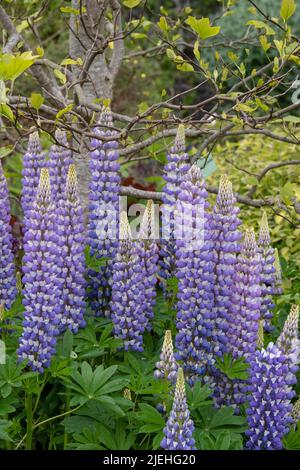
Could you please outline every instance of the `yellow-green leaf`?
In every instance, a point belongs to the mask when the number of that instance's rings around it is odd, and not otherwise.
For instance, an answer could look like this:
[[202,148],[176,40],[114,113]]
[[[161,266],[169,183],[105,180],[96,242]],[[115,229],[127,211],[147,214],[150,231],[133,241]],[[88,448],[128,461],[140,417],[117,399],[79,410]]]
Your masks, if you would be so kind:
[[79,15],[81,10],[77,9],[70,7],[60,7],[60,10],[61,12],[70,14]]
[[195,56],[198,61],[200,61],[201,56],[200,55],[199,47],[199,43],[197,40],[194,44],[194,46],[193,51]]
[[131,9],[137,7],[141,2],[141,0],[124,0],[123,3],[124,7],[125,5],[126,7]]
[[192,65],[193,64],[187,63],[177,64],[177,69],[181,71],[186,72],[194,71],[194,69]]
[[0,80],[15,80],[19,76],[27,69],[32,65],[39,56],[33,56],[31,50],[18,55],[6,54],[0,54]]
[[33,108],[37,110],[41,107],[44,102],[44,98],[41,94],[37,93],[32,93],[30,97],[30,103]]
[[65,84],[67,80],[66,75],[59,70],[60,69],[55,69],[54,72],[54,74],[59,80],[63,85]]
[[256,107],[252,108],[251,106],[245,103],[238,103],[235,107],[236,110],[241,111],[248,113],[252,113],[258,108]]
[[69,58],[64,59],[61,63],[62,67],[64,65],[76,65],[77,63],[77,61],[73,59]]
[[63,115],[67,113],[71,110],[72,110],[73,106],[74,106],[73,104],[69,104],[68,106],[60,110],[56,115],[56,119],[60,119]]
[[264,51],[267,52],[271,46],[271,43],[269,43],[266,36],[265,35],[261,35],[260,37],[259,35],[259,40],[262,46]]
[[2,115],[11,121],[15,120],[14,119],[13,113],[11,109],[7,104],[3,103],[1,103],[0,106],[0,115]]
[[167,55],[170,59],[175,60],[176,56],[175,52],[171,49],[167,49],[166,52]]
[[274,29],[271,28],[268,24],[263,22],[264,21],[254,20],[249,20],[247,23],[247,25],[252,25],[257,29],[265,29],[266,34],[269,35],[275,35],[275,33]]
[[193,16],[189,16],[185,22],[189,25],[194,32],[198,34],[201,39],[206,39],[210,37],[212,37],[218,34],[220,30],[220,26],[210,26],[210,20],[209,18],[205,18],[197,19]]
[[166,18],[163,16],[161,16],[159,22],[157,24],[160,29],[165,33],[167,33],[170,28],[170,27],[167,22]]
[[281,8],[280,12],[281,18],[285,21],[287,21],[295,12],[296,8],[296,4],[294,0],[282,0]]

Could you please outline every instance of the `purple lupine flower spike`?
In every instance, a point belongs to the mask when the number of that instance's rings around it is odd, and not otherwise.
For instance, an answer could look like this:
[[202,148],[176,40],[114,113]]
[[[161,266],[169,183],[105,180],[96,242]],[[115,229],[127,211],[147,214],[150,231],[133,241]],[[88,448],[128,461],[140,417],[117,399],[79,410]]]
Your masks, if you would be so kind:
[[165,334],[162,348],[160,356],[160,360],[156,364],[156,369],[154,373],[154,376],[159,379],[164,379],[168,380],[172,382],[176,381],[177,373],[178,369],[178,365],[175,358],[173,350],[172,334],[170,330],[166,330]]
[[18,357],[22,360],[28,360],[28,366],[33,370],[41,372],[50,365],[51,356],[55,353],[56,337],[58,330],[58,324],[59,304],[57,296],[61,282],[61,270],[57,263],[61,256],[61,249],[59,245],[59,237],[56,232],[56,219],[55,208],[52,201],[48,169],[42,169],[35,203],[30,211],[28,211],[27,229],[24,236],[23,278],[24,288],[23,304],[25,309],[22,335],[19,340]]
[[272,324],[273,313],[272,311],[275,305],[271,297],[275,294],[275,261],[274,250],[270,243],[270,235],[267,216],[266,212],[263,212],[262,218],[260,223],[260,227],[258,239],[259,251],[261,255],[262,261],[261,286],[262,292],[261,313],[261,317],[264,321],[264,327],[266,331],[270,331],[273,329]]
[[[178,350],[176,358],[183,361],[185,371],[191,383],[201,375],[203,380],[207,380],[207,372],[214,361],[214,296],[213,287],[215,280],[215,253],[213,241],[213,232],[210,225],[211,221],[205,211],[208,206],[205,184],[198,166],[193,165],[181,185],[176,208],[176,219],[175,233],[177,272],[178,281],[177,326],[176,346]],[[183,219],[179,220],[182,213]]]
[[21,203],[25,218],[26,220],[26,211],[31,209],[36,197],[36,194],[39,182],[41,169],[45,166],[45,154],[42,150],[41,146],[38,132],[35,132],[29,135],[28,149],[23,158],[22,181],[22,190]]
[[59,315],[59,327],[61,332],[68,328],[75,333],[79,330],[77,329],[85,326],[84,316],[85,308],[85,253],[84,255],[85,243],[83,213],[79,198],[78,189],[77,177],[75,165],[71,164],[68,172],[65,193],[65,198],[58,201],[58,206],[56,210],[57,216],[57,226],[60,230],[61,251],[60,258],[63,262],[62,269],[62,279],[61,292],[59,296],[61,307],[61,311]]
[[292,407],[291,399],[294,397],[289,369],[286,362],[287,358],[277,346],[270,342],[267,348],[257,352],[252,357],[250,366],[249,391],[250,402],[247,411],[247,417],[249,428],[246,432],[248,439],[246,446],[247,449],[256,450],[278,450],[282,449],[282,437],[289,432],[290,424],[294,421],[291,415]]
[[164,437],[161,443],[161,447],[166,450],[195,450],[195,441],[193,437],[194,425],[189,412],[186,399],[185,382],[182,368],[179,368],[178,371],[174,399],[172,409],[164,430]]
[[[260,278],[261,270],[261,257],[258,250],[253,229],[247,229],[244,240],[241,248],[241,252],[238,257],[233,278],[232,292],[230,304],[230,311],[229,326],[227,334],[227,350],[235,360],[241,358],[249,362],[257,347],[259,329],[261,296]],[[214,392],[214,395],[217,405],[230,405],[237,407],[246,401],[246,382],[238,379],[230,380],[222,374],[219,374]]]
[[5,178],[1,162],[0,163],[0,302],[6,310],[10,309],[11,305],[17,295],[15,272],[14,259],[12,248],[12,235],[10,223],[10,209],[9,196],[6,179]]
[[174,244],[174,213],[178,194],[180,189],[180,185],[190,167],[188,160],[188,155],[185,146],[185,129],[183,124],[179,124],[177,133],[173,147],[167,157],[167,163],[164,168],[163,177],[166,183],[163,189],[162,224],[161,248],[160,253],[161,277],[166,281],[175,275],[175,268],[176,262]]
[[[109,305],[111,294],[112,270],[112,266],[118,245],[119,221],[119,204],[120,186],[118,142],[112,138],[118,133],[113,128],[112,116],[110,109],[105,108],[100,117],[99,122],[94,131],[96,136],[91,140],[90,169],[91,176],[90,187],[89,224],[90,254],[98,259],[107,258],[106,266],[100,267],[100,272],[89,271],[89,297],[91,301],[91,306],[97,315],[101,315],[110,316]],[[103,140],[103,137],[112,139],[108,141]]]
[[219,189],[212,215],[212,225],[214,230],[215,248],[217,256],[216,265],[216,280],[214,285],[215,303],[215,336],[219,349],[216,353],[219,355],[227,351],[227,333],[230,319],[229,314],[231,307],[231,295],[233,284],[233,278],[237,259],[237,255],[240,251],[240,242],[242,235],[239,229],[241,222],[238,216],[239,210],[236,204],[236,199],[233,193],[231,183],[226,175],[222,175],[220,181]]
[[137,246],[139,253],[141,262],[144,268],[144,290],[146,301],[145,315],[147,319],[146,330],[151,331],[151,321],[153,317],[153,309],[155,301],[156,291],[155,287],[156,285],[156,277],[158,270],[158,247],[155,238],[155,218],[153,201],[149,200],[146,207],[145,212],[142,219]]
[[298,370],[297,366],[299,362],[300,354],[299,327],[299,307],[296,305],[292,305],[290,312],[285,322],[281,333],[277,340],[276,344],[281,351],[288,357],[292,373],[294,373]]
[[66,132],[59,129],[55,130],[55,138],[57,143],[51,146],[49,154],[48,166],[49,170],[51,187],[51,192],[53,201],[56,201],[64,197],[64,194],[66,185],[67,175],[69,167],[72,162],[72,152],[68,148],[68,142]]
[[112,298],[110,306],[112,314],[111,315],[114,326],[114,335],[123,341],[124,349],[127,350],[143,351],[143,335],[147,323],[147,319],[145,313],[145,308],[147,304],[144,289],[144,270],[139,257],[139,253],[135,243],[133,242],[126,212],[122,212],[120,223],[120,236],[119,245],[113,267],[112,292]]

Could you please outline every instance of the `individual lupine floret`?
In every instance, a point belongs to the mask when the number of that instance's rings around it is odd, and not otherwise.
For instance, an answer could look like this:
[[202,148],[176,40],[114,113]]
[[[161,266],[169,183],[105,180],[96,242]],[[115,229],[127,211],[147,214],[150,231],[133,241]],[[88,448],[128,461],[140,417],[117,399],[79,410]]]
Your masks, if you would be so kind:
[[162,222],[162,231],[160,255],[161,259],[160,263],[161,267],[161,277],[166,281],[175,275],[175,266],[176,264],[174,242],[174,223],[176,203],[178,194],[180,189],[180,185],[190,167],[188,160],[189,158],[186,152],[185,139],[185,129],[183,124],[179,124],[177,134],[175,140],[170,152],[167,156],[167,163],[164,168],[163,173],[163,177],[166,183],[163,189]]
[[15,272],[14,259],[12,248],[12,235],[10,223],[10,209],[9,196],[6,179],[5,178],[1,162],[0,163],[0,304],[3,304],[6,310],[10,309],[11,305],[17,295]]
[[39,183],[41,169],[45,166],[45,154],[42,150],[41,146],[38,132],[35,132],[31,134],[30,133],[27,151],[23,158],[22,181],[22,190],[21,203],[25,218],[26,220],[26,211],[31,209],[36,197],[37,190]]
[[292,305],[290,312],[285,322],[281,333],[277,340],[277,346],[288,359],[291,368],[291,372],[294,373],[298,370],[298,366],[300,355],[300,345],[298,329],[299,327],[299,307],[296,305]]
[[140,262],[138,251],[136,245],[132,239],[131,232],[126,213],[122,211],[120,223],[120,236],[119,245],[115,259],[113,269],[112,298],[110,307],[112,312],[111,316],[114,324],[114,333],[115,337],[121,339],[125,350],[143,351],[143,335],[147,323],[147,319],[145,315],[146,301],[144,289],[144,269]]
[[154,376],[159,379],[165,379],[171,382],[175,381],[177,376],[178,366],[174,354],[173,349],[172,334],[170,330],[166,330],[165,334],[162,348],[160,356],[160,360],[156,364],[156,369],[154,373]]
[[[112,270],[112,266],[118,245],[120,180],[119,170],[120,166],[118,162],[119,154],[117,141],[112,138],[116,135],[116,130],[113,129],[113,125],[111,111],[106,107],[100,117],[98,125],[94,128],[95,138],[91,139],[90,168],[91,177],[90,184],[89,225],[90,254],[98,259],[107,258],[105,266],[100,267],[100,273],[90,270],[89,275],[89,297],[91,301],[91,306],[97,315],[101,315],[110,316],[109,305],[111,294]],[[102,138],[111,138],[112,140],[107,141]]]
[[215,338],[219,348],[218,355],[226,352],[227,334],[230,319],[229,314],[231,307],[231,294],[233,286],[233,280],[237,259],[237,255],[240,251],[240,241],[242,237],[242,233],[239,229],[241,222],[238,217],[239,209],[236,205],[236,199],[233,193],[231,183],[226,175],[222,175],[215,206],[213,207],[212,218],[212,225],[214,232],[214,241],[217,258],[216,261],[216,279],[214,284],[215,306]]
[[213,288],[215,280],[214,266],[216,262],[213,238],[213,232],[210,226],[210,220],[206,212],[208,205],[205,184],[198,166],[193,165],[181,185],[176,210],[175,240],[176,246],[176,265],[178,281],[177,306],[177,327],[176,346],[178,351],[176,358],[183,361],[185,371],[190,382],[202,375],[202,379],[206,380],[208,370],[215,360],[214,341],[214,295]]
[[194,428],[194,424],[190,416],[187,404],[185,386],[184,376],[182,368],[179,368],[178,371],[175,391],[172,409],[164,430],[164,437],[161,443],[161,447],[166,450],[195,450],[195,441],[193,437]]
[[85,243],[83,215],[83,210],[80,203],[75,165],[71,164],[67,175],[66,188],[64,192],[64,198],[59,200],[56,210],[57,218],[57,228],[61,243],[60,261],[62,261],[62,283],[60,292],[58,298],[61,308],[59,316],[59,328],[61,332],[68,328],[75,333],[79,330],[77,329],[85,326],[84,316],[85,308],[85,256],[84,252],[85,248]]
[[259,251],[261,255],[262,262],[261,285],[262,294],[261,309],[261,317],[264,321],[264,327],[266,331],[271,331],[272,327],[273,309],[275,305],[272,298],[275,293],[275,261],[274,250],[270,243],[270,235],[268,221],[266,212],[263,212],[262,219],[261,218],[258,240]]
[[297,424],[300,419],[300,398],[298,398],[298,400],[294,403],[291,414],[292,418],[294,422],[294,424]]
[[289,432],[290,425],[293,421],[291,416],[292,406],[291,400],[294,396],[291,379],[286,357],[278,347],[270,342],[267,348],[256,352],[251,360],[249,384],[249,396],[250,402],[247,411],[247,417],[249,428],[246,432],[247,439],[246,448],[253,450],[277,450],[282,449],[282,437]]
[[64,195],[66,185],[67,175],[69,167],[72,162],[72,153],[68,146],[68,142],[66,132],[62,130],[58,129],[55,132],[55,139],[58,142],[51,146],[49,154],[48,165],[50,178],[51,188],[51,192],[53,201],[57,201],[65,196]]
[[155,238],[155,218],[153,201],[149,200],[147,204],[142,220],[137,245],[140,257],[140,261],[144,269],[144,275],[143,279],[144,283],[144,290],[146,301],[145,315],[147,319],[147,323],[146,327],[149,332],[151,329],[151,321],[153,317],[153,311],[156,293],[156,288],[155,290],[158,268],[158,247]]
[[33,370],[41,372],[50,365],[51,357],[55,351],[56,337],[58,333],[58,324],[59,304],[57,296],[62,282],[61,268],[57,263],[61,256],[60,239],[56,232],[56,219],[55,208],[51,198],[49,174],[47,169],[42,169],[35,203],[28,213],[27,229],[24,236],[23,278],[24,288],[23,304],[25,309],[22,334],[19,340],[18,357],[22,360],[28,360],[28,366]]

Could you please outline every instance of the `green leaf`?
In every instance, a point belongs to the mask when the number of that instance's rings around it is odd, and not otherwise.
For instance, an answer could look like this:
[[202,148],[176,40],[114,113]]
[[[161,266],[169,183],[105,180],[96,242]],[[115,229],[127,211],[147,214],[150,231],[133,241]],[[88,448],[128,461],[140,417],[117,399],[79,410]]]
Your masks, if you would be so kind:
[[161,426],[161,430],[165,425],[165,422],[161,415],[155,408],[148,404],[144,403],[140,403],[139,406],[140,411],[136,413],[135,418],[141,421],[145,422],[149,424],[153,424]]
[[142,0],[123,0],[123,5],[126,6],[126,7],[131,9],[136,7],[140,4]]
[[62,109],[56,114],[56,118],[57,120],[61,118],[62,116],[70,111],[71,111],[74,106],[74,104],[69,104],[68,106]]
[[39,110],[42,105],[44,102],[44,98],[41,94],[37,93],[32,93],[30,97],[30,103],[33,108],[37,110]]
[[288,204],[290,203],[290,199],[294,194],[294,186],[292,183],[288,182],[281,188],[280,192],[280,196],[282,200],[284,203]]
[[3,420],[1,418],[0,423],[0,440],[12,441],[11,440],[9,436],[6,431],[11,425],[12,424],[11,421]]
[[6,54],[0,54],[0,80],[15,80],[19,76],[27,69],[32,65],[39,56],[33,56],[31,51],[28,51],[18,55]]
[[198,34],[201,39],[206,39],[210,37],[212,37],[218,34],[220,30],[220,26],[213,26],[215,27],[210,26],[210,20],[209,18],[205,18],[197,19],[193,16],[189,16],[185,22],[191,27],[194,32]]
[[225,353],[222,358],[216,358],[217,364],[217,368],[223,372],[230,379],[237,379],[246,380],[248,377],[248,372],[249,364],[245,362],[245,358],[239,358],[235,360],[232,357],[230,353]]
[[60,82],[64,85],[66,84],[67,78],[65,74],[58,69],[54,69],[54,75],[58,78]]
[[298,429],[294,430],[292,430],[285,436],[284,436],[282,441],[283,443],[284,448],[287,450],[300,450],[300,430],[298,426]]
[[169,31],[170,27],[167,22],[166,18],[163,16],[161,16],[159,22],[157,24],[160,29],[165,33],[167,33]]
[[281,18],[285,21],[287,21],[295,12],[296,8],[296,4],[294,0],[282,0],[282,2],[280,12]]
[[194,71],[194,66],[193,68],[192,64],[185,62],[185,63],[177,65],[177,69],[181,71],[187,72]]
[[10,121],[14,121],[14,116],[12,111],[9,105],[8,105],[4,103],[0,103],[0,115],[1,115],[5,117]]
[[267,35],[275,35],[275,31],[266,23],[262,21],[258,20],[249,20],[247,23],[247,25],[251,25],[253,26],[257,29],[264,29]]
[[60,7],[60,10],[61,12],[70,14],[79,15],[81,10],[77,9],[70,7]]

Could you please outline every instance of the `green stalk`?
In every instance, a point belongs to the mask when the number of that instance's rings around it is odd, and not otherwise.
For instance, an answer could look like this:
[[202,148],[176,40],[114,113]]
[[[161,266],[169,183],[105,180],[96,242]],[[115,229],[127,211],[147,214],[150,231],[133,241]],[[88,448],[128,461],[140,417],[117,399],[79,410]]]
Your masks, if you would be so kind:
[[26,437],[26,450],[32,450],[32,446],[33,428],[33,409],[32,394],[30,391],[27,395],[26,400],[26,414],[27,418]]

